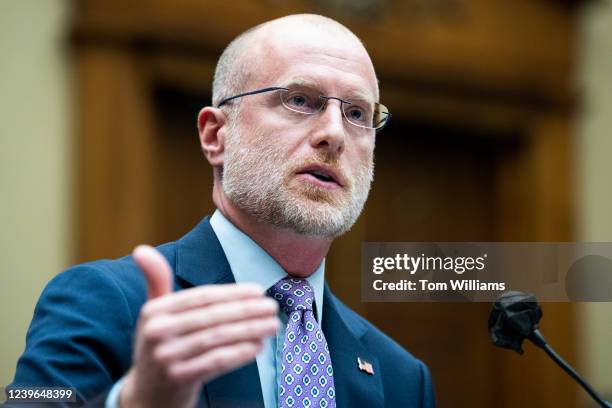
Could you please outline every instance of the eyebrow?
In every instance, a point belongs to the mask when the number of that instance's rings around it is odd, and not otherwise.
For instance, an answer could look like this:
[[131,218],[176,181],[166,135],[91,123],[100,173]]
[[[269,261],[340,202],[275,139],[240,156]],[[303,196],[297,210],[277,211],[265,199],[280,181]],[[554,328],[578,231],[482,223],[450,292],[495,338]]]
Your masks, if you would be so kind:
[[[318,81],[309,78],[303,77],[293,77],[285,82],[282,86],[284,87],[299,86],[314,88],[320,90],[322,87]],[[342,98],[357,100],[362,100],[372,104],[376,103],[373,97],[369,92],[359,89],[351,89],[347,95],[341,95]]]

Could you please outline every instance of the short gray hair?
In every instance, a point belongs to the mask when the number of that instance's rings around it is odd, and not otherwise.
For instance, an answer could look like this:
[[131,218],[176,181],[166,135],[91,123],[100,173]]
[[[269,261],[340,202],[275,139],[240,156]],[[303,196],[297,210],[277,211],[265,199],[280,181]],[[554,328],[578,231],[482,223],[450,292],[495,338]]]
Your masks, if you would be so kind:
[[[246,54],[253,37],[252,33],[261,26],[259,25],[244,32],[234,39],[223,51],[218,61],[215,69],[212,90],[212,105],[216,107],[223,99],[246,91],[242,88],[251,76],[252,68],[249,66]],[[232,104],[227,105],[229,111],[233,111],[236,106]]]

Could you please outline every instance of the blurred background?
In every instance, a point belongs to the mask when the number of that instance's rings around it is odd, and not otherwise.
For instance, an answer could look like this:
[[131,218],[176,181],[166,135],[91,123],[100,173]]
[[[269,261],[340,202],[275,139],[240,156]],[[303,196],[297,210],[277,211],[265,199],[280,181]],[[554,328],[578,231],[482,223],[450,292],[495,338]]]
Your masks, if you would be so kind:
[[[371,54],[381,82],[381,100],[392,109],[393,121],[377,139],[375,184],[362,218],[350,233],[335,242],[327,264],[329,283],[338,296],[430,365],[441,407],[593,407],[564,373],[530,344],[523,357],[491,346],[486,326],[490,304],[377,304],[360,302],[359,250],[362,241],[612,241],[612,137],[612,5],[607,1],[549,0],[321,0],[316,1],[246,0],[222,2],[203,0],[44,0],[1,0],[0,5],[0,252],[0,384],[10,383],[37,297],[48,280],[71,263],[126,255],[137,243],[159,243],[177,239],[213,208],[210,197],[212,174],[197,145],[196,112],[209,102],[213,67],[223,47],[240,32],[267,19],[298,12],[320,13],[338,19],[361,37]],[[551,344],[606,397],[612,400],[612,303],[546,303],[542,328]]]

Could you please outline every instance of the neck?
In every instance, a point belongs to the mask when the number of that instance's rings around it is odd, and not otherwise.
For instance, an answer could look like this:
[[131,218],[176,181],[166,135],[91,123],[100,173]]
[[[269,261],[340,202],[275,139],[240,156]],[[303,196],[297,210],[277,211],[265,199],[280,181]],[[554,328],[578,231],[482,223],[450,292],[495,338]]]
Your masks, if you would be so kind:
[[309,277],[317,269],[329,250],[333,239],[303,235],[290,230],[280,228],[269,224],[258,222],[249,214],[236,207],[222,192],[219,184],[215,185],[213,196],[213,200],[219,210],[229,221],[252,239],[270,255],[289,275],[299,278]]

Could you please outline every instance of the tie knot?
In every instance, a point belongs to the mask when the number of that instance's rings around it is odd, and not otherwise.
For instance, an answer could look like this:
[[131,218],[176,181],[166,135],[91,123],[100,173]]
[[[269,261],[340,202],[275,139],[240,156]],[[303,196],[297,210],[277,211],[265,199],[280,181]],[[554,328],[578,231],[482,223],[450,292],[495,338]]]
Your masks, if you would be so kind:
[[313,290],[309,283],[304,279],[298,279],[287,277],[280,280],[268,289],[267,293],[277,300],[285,313],[289,314],[294,311],[299,310],[313,310],[313,301],[314,297]]

